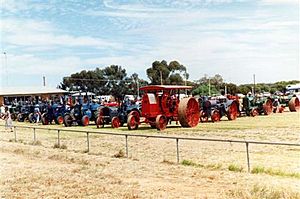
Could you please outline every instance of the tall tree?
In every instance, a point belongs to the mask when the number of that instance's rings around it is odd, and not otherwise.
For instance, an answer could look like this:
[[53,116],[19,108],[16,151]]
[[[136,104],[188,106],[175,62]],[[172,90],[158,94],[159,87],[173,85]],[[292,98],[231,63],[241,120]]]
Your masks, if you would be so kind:
[[186,67],[181,64],[177,61],[172,61],[168,64],[165,60],[160,61],[162,62],[157,61],[153,62],[151,67],[146,70],[147,75],[151,82],[151,84],[158,84],[156,85],[165,84],[177,84],[181,85],[184,84],[184,80],[188,78],[188,74],[186,72]]

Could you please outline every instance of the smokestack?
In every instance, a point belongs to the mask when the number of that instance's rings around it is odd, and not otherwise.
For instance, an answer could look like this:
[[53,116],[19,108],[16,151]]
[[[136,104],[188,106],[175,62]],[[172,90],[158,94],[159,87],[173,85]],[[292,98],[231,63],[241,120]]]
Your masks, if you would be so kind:
[[46,84],[46,79],[44,75],[43,77],[43,85],[45,88]]

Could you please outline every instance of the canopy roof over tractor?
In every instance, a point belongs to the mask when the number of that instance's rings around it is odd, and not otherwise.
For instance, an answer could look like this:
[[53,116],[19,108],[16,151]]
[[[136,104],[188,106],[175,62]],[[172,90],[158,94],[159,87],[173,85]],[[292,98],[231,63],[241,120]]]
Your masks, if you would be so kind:
[[44,87],[6,87],[4,88],[0,88],[0,96],[8,97],[11,96],[27,96],[31,95],[36,96],[46,94],[61,94],[68,93],[68,91],[62,90],[63,89]]
[[148,85],[150,86],[145,86],[140,88],[140,90],[146,91],[151,90],[151,91],[158,90],[168,90],[183,89],[181,90],[186,89],[190,89],[188,90],[192,89],[192,86],[188,86],[174,85]]

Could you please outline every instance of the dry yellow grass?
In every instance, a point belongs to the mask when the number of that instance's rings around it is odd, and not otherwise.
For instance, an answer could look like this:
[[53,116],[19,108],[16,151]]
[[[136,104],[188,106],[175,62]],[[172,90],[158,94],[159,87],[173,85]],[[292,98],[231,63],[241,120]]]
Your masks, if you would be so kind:
[[[90,135],[90,153],[86,154],[86,138],[84,134],[77,133],[61,132],[61,144],[65,145],[68,149],[53,149],[57,135],[55,131],[36,130],[38,145],[33,144],[33,132],[27,129],[17,129],[18,143],[12,142],[15,134],[6,132],[0,126],[0,141],[1,145],[0,156],[0,174],[1,197],[8,198],[145,198],[252,198],[266,197],[273,198],[299,198],[300,183],[298,178],[289,176],[271,175],[263,173],[255,174],[247,173],[245,145],[238,144],[186,141],[180,141],[180,159],[189,161],[196,164],[188,166],[176,163],[176,144],[174,140],[129,137],[129,158],[117,158],[113,157],[121,150],[125,151],[125,141],[124,137],[102,135]],[[118,129],[104,128],[99,131],[172,135],[198,137],[275,141],[299,143],[300,124],[299,113],[287,113],[251,118],[239,118],[235,121],[223,121],[219,123],[212,123],[200,124],[196,129],[185,129],[173,125],[162,133],[144,126],[137,131],[128,131],[126,127]],[[251,167],[260,166],[279,170],[285,173],[300,173],[299,147],[266,146],[262,145],[250,145],[250,155]],[[242,172],[235,172],[227,170],[230,165],[236,165],[243,168]],[[95,126],[87,127],[73,127],[68,129],[82,129],[97,130]],[[54,125],[48,128],[65,128]],[[16,125],[29,125],[21,122]]]

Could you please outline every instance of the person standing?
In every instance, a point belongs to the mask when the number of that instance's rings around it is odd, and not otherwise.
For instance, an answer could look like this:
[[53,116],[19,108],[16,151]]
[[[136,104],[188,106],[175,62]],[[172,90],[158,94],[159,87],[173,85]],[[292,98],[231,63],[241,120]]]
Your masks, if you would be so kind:
[[11,132],[13,132],[12,122],[11,115],[7,106],[5,108],[4,118],[5,122],[5,128],[6,130],[10,128]]

